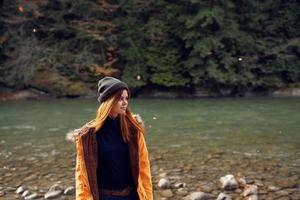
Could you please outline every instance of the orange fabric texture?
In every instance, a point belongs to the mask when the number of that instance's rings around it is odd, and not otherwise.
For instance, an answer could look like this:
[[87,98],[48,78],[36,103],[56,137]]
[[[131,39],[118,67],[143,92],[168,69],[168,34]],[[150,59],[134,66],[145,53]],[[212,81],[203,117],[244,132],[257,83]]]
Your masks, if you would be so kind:
[[84,160],[84,155],[83,150],[82,141],[80,137],[76,137],[76,147],[77,151],[76,166],[75,178],[76,186],[76,200],[93,200],[93,198],[91,194],[88,180],[85,163]]
[[152,185],[151,177],[150,164],[149,159],[148,152],[145,141],[144,136],[141,132],[139,135],[139,169],[138,188],[138,192],[140,200],[153,200],[153,196]]
[[[138,179],[137,192],[140,200],[153,200],[153,193],[151,177],[150,165],[148,153],[143,133],[139,132],[138,135]],[[76,164],[75,178],[76,186],[76,200],[95,200],[92,194],[86,165],[85,161],[82,138],[80,135],[84,134],[89,131],[82,127],[82,131],[80,131],[75,140],[76,144],[76,149],[77,153]],[[95,134],[94,132],[90,134]]]

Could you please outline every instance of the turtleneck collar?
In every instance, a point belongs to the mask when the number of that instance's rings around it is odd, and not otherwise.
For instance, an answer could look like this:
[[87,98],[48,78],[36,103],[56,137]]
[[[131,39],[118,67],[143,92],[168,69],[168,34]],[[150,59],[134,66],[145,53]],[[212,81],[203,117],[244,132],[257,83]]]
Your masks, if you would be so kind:
[[120,117],[119,118],[119,114],[114,118],[113,118],[109,116],[107,116],[106,121],[109,122],[114,122],[118,121]]

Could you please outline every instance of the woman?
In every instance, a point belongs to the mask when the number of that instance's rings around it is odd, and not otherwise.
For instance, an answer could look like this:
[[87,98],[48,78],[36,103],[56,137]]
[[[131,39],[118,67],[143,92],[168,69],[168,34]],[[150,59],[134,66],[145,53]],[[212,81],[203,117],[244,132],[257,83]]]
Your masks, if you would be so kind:
[[75,138],[77,155],[76,166],[76,200],[153,200],[152,186],[148,153],[143,134],[144,130],[137,117],[132,114],[128,108],[129,90],[125,83],[113,77],[105,77],[99,81],[98,85],[99,101],[100,105],[95,119],[89,122],[82,127]]

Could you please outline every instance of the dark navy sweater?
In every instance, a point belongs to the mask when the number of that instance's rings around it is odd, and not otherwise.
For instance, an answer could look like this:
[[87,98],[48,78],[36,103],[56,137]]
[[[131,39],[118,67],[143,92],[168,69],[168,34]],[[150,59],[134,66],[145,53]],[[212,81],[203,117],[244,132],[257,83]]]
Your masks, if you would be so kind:
[[123,189],[129,186],[132,187],[133,185],[133,181],[130,164],[129,149],[128,144],[124,142],[121,132],[120,121],[119,117],[114,118],[114,119],[107,117],[103,126],[96,134],[97,141],[98,145],[98,152],[99,162],[97,170],[97,179],[99,187],[104,189],[119,190]]

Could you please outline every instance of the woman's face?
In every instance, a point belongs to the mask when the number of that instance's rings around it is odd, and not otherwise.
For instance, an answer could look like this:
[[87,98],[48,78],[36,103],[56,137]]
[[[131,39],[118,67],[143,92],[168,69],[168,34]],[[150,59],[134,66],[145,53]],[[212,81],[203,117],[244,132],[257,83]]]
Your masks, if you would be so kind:
[[119,114],[125,114],[126,112],[126,110],[128,106],[128,93],[126,89],[125,88],[122,92],[122,93],[119,99],[115,105],[113,107],[109,115],[114,118],[115,117]]

